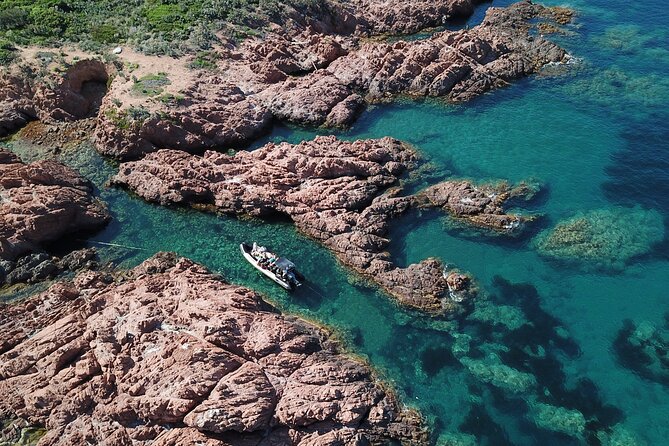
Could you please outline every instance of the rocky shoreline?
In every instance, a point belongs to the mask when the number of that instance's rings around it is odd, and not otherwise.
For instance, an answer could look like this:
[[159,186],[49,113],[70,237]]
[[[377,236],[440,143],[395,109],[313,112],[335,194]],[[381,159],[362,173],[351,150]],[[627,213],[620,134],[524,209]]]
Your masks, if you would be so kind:
[[350,142],[327,136],[296,144],[269,144],[251,152],[242,151],[232,155],[209,151],[202,156],[171,150],[163,150],[149,154],[141,160],[122,163],[111,184],[128,188],[146,200],[166,205],[187,205],[212,208],[217,211],[238,216],[268,217],[279,214],[288,216],[300,231],[320,242],[334,252],[339,260],[385,290],[402,304],[436,315],[453,316],[464,313],[477,290],[469,276],[448,268],[438,259],[428,259],[404,268],[396,266],[386,249],[390,243],[388,232],[391,221],[412,207],[437,207],[445,209],[448,213],[473,225],[509,234],[519,229],[530,217],[505,214],[503,205],[510,197],[534,193],[528,186],[513,188],[506,184],[476,186],[466,181],[446,181],[411,196],[401,196],[397,186],[401,177],[418,164],[418,155],[411,147],[395,139],[361,140]]
[[84,272],[70,282],[58,283],[45,292],[12,306],[0,306],[0,417],[20,418],[48,429],[38,444],[63,445],[91,443],[173,445],[200,441],[204,444],[295,445],[382,443],[392,440],[408,444],[427,444],[427,434],[422,421],[415,412],[401,407],[393,394],[381,385],[367,366],[343,354],[324,330],[294,317],[283,316],[249,289],[227,284],[201,266],[172,254],[159,253],[134,269],[114,278],[106,273]]
[[489,8],[482,23],[472,29],[436,32],[428,39],[390,42],[378,39],[388,33],[414,32],[441,24],[453,17],[465,16],[473,10],[473,3],[466,0],[433,3],[424,10],[377,2],[355,2],[332,17],[297,22],[290,26],[272,28],[260,39],[254,37],[239,44],[225,43],[215,49],[213,70],[186,70],[179,79],[160,78],[166,94],[156,96],[163,88],[141,92],[142,78],[150,82],[159,74],[148,71],[133,72],[121,63],[106,63],[94,59],[28,64],[21,71],[11,70],[0,77],[0,137],[7,135],[34,119],[45,121],[70,121],[97,115],[96,140],[100,153],[122,159],[136,159],[151,151],[167,148],[196,152],[215,147],[243,147],[268,131],[275,120],[311,126],[339,127],[351,124],[365,105],[403,95],[415,97],[443,97],[452,101],[467,101],[492,89],[505,86],[515,79],[535,73],[547,64],[566,62],[569,57],[563,49],[532,31],[540,24],[550,24],[555,29],[571,20],[571,11],[561,8],[548,8],[525,0],[505,8]]
[[[97,146],[103,154],[123,159],[135,158],[162,148],[171,148],[194,152],[217,146],[244,146],[268,131],[273,120],[310,126],[341,127],[352,123],[365,104],[404,95],[419,97],[443,97],[453,101],[467,101],[494,88],[503,87],[514,79],[534,73],[546,64],[564,62],[568,56],[564,50],[541,36],[531,35],[531,21],[536,19],[557,20],[556,10],[524,1],[505,8],[490,8],[483,22],[470,30],[439,32],[424,40],[393,42],[365,41],[362,37],[390,31],[383,26],[359,27],[350,35],[316,31],[309,27],[289,32],[270,33],[261,40],[249,40],[240,45],[222,49],[217,67],[223,74],[198,73],[186,87],[178,104],[162,105],[143,103],[149,114],[126,124],[127,111],[121,98],[128,87],[127,79],[117,77],[103,103],[96,132]],[[410,25],[411,31],[433,23],[433,17],[423,17],[424,25]]]
[[[531,196],[530,188],[505,184],[477,185],[465,180],[448,180],[412,195],[403,195],[400,179],[419,164],[418,154],[406,144],[390,138],[349,142],[326,136],[296,144],[268,144],[259,149],[226,154],[222,150],[244,148],[280,122],[335,129],[351,125],[366,105],[403,96],[463,102],[569,58],[566,51],[534,31],[556,31],[571,19],[570,11],[522,1],[506,8],[489,8],[482,23],[470,29],[436,31],[424,40],[390,40],[388,36],[413,33],[471,15],[476,0],[443,0],[406,5],[398,1],[356,0],[343,5],[333,0],[314,17],[294,16],[241,43],[223,41],[213,49],[209,69],[183,68],[184,61],[142,57],[142,65],[120,58],[106,60],[45,52],[0,74],[0,139],[35,121],[27,131],[36,143],[54,148],[92,136],[99,153],[123,161],[112,182],[158,204],[194,206],[240,216],[288,216],[299,230],[330,248],[341,262],[396,298],[399,303],[437,316],[456,317],[468,311],[477,291],[475,280],[433,258],[401,268],[387,251],[392,220],[413,208],[435,208],[467,224],[508,235],[520,231],[532,218],[505,212],[508,199]],[[375,444],[428,444],[429,436],[420,415],[402,405],[365,364],[344,354],[328,333],[310,323],[280,313],[251,290],[228,284],[192,261],[161,252],[129,272],[95,272],[95,251],[83,250],[56,259],[44,252],[44,245],[69,234],[102,228],[111,216],[95,197],[91,183],[59,162],[43,160],[26,165],[9,151],[0,150],[0,283],[45,281],[65,270],[83,270],[72,280],[55,283],[47,291],[11,305],[0,305],[0,444],[46,429],[38,444],[178,445],[183,443],[268,445]]]
[[72,233],[88,231],[103,227],[111,218],[104,205],[93,196],[93,189],[90,182],[71,169],[62,164],[47,160],[25,164],[11,152],[0,149],[0,285],[24,282],[32,283],[53,277],[62,271],[79,269],[95,258],[94,250],[86,250],[68,255],[61,259],[54,259],[43,251],[42,245]]

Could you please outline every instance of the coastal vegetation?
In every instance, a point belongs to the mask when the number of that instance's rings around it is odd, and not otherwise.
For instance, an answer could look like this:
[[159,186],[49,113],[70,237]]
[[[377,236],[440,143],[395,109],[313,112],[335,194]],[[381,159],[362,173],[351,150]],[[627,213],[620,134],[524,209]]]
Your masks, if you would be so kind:
[[283,3],[276,0],[138,0],[128,1],[112,0],[0,0],[0,65],[13,60],[12,47],[16,45],[58,46],[65,44],[78,44],[83,50],[95,51],[111,45],[128,44],[147,54],[162,54],[175,56],[190,52],[206,50],[217,40],[217,33],[221,31],[232,37],[243,37],[268,24],[279,20],[292,8],[304,13],[323,9],[322,0],[289,0]]
[[149,74],[135,80],[132,87],[132,90],[134,94],[142,96],[147,96],[151,97],[160,95],[164,91],[164,87],[171,83],[166,73],[162,72],[155,74]]
[[0,64],[6,64],[11,62],[15,57],[15,49],[13,45],[8,40],[0,38]]
[[150,112],[146,109],[142,107],[131,107],[124,110],[119,110],[112,108],[108,109],[105,113],[108,119],[118,128],[122,130],[127,130],[131,128],[139,128],[144,121],[150,117]]

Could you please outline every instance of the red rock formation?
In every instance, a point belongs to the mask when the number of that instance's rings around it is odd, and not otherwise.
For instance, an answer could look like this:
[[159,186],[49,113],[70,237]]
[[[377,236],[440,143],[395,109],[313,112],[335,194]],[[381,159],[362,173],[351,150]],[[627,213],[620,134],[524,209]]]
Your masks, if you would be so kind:
[[30,119],[35,119],[37,114],[32,100],[33,92],[29,84],[28,80],[21,76],[10,74],[6,72],[0,75],[0,138],[7,136],[27,123]]
[[220,211],[237,215],[245,214],[262,217],[278,213],[289,215],[299,230],[321,242],[333,251],[341,261],[380,285],[404,304],[437,314],[450,314],[463,310],[449,295],[443,265],[432,259],[402,270],[396,267],[385,250],[389,242],[387,235],[390,219],[406,211],[412,200],[406,197],[395,197],[393,191],[383,194],[416,160],[416,155],[409,147],[391,138],[345,142],[331,136],[318,138],[298,144],[270,144],[251,152],[243,151],[231,156],[217,152],[206,152],[202,157],[171,150],[163,150],[148,155],[140,161],[123,163],[112,183],[127,187],[146,199],[163,204],[190,204],[201,203],[213,205]]
[[101,61],[89,59],[75,63],[63,74],[50,74],[47,79],[33,82],[34,75],[4,74],[0,79],[0,137],[9,134],[32,119],[52,121],[74,120],[95,115],[102,101],[96,137],[97,145],[102,153],[120,158],[137,158],[148,152],[168,148],[194,152],[213,147],[247,145],[267,130],[273,118],[305,125],[337,127],[351,124],[366,101],[374,101],[398,95],[446,97],[455,101],[463,101],[536,71],[547,63],[564,61],[565,51],[540,36],[530,36],[530,21],[539,17],[563,24],[572,16],[563,8],[546,8],[524,0],[505,9],[490,8],[482,24],[470,30],[437,32],[430,39],[391,43],[376,41],[360,44],[360,37],[391,33],[406,33],[442,24],[455,16],[469,15],[472,10],[472,0],[443,0],[408,4],[398,1],[357,0],[323,16],[323,10],[304,20],[297,20],[294,27],[276,27],[260,40],[248,40],[237,48],[233,46],[219,48],[221,74],[200,74],[183,92],[184,99],[180,105],[145,104],[151,113],[138,118],[128,125],[127,119],[117,119],[129,110],[118,109],[113,90],[103,102],[108,77],[107,68]]
[[513,233],[518,231],[527,223],[532,221],[534,217],[505,213],[504,204],[512,197],[520,197],[526,200],[532,198],[537,190],[525,184],[513,187],[506,183],[475,185],[468,181],[460,181],[454,180],[443,182],[427,188],[415,196],[416,203],[422,207],[437,207],[442,209],[454,218],[464,220],[473,225],[503,233]]
[[105,207],[92,196],[92,187],[89,182],[71,169],[57,162],[45,160],[25,165],[10,152],[0,149],[0,259],[13,259],[37,248],[43,242],[55,240],[68,233],[96,228],[105,224],[109,217]]
[[[179,106],[164,107],[157,113],[129,128],[120,128],[113,118],[120,112],[111,97],[105,101],[96,134],[98,150],[108,155],[128,159],[163,148],[181,149],[193,152],[213,147],[247,145],[268,129],[272,118],[303,125],[336,127],[348,125],[354,120],[366,101],[378,101],[398,95],[444,97],[454,101],[465,101],[492,89],[505,86],[514,79],[534,73],[547,63],[564,61],[567,56],[564,50],[543,37],[530,34],[531,20],[541,18],[564,21],[554,9],[523,1],[506,8],[490,8],[482,24],[469,30],[439,32],[424,40],[390,42],[362,41],[358,37],[333,34],[333,28],[304,28],[280,34],[269,33],[261,40],[249,40],[239,46],[221,49],[219,67],[224,75],[200,75],[185,93],[186,100]],[[471,11],[470,0],[450,0],[434,3],[405,4],[397,1],[383,2],[364,0],[348,6],[358,21],[358,36],[393,31],[410,31],[441,23],[451,15]]]
[[49,74],[48,77],[36,82],[37,73],[11,73],[6,70],[0,77],[0,138],[17,130],[31,120],[38,119],[49,122],[62,121],[71,121],[96,115],[106,90],[108,78],[106,65],[98,60],[89,59],[77,62],[71,66],[62,74]]
[[375,34],[411,34],[426,28],[441,26],[446,24],[454,18],[461,17],[466,17],[472,14],[475,4],[481,0],[421,0],[408,3],[400,0],[383,1],[379,0],[355,0],[352,2],[356,7],[357,12],[362,18],[361,22],[365,23],[370,33]]
[[77,62],[67,69],[63,76],[53,80],[58,83],[54,86],[50,86],[46,83],[40,83],[35,90],[34,100],[39,119],[46,121],[71,121],[97,115],[103,97],[106,92],[106,86],[108,79],[107,69],[104,63],[98,60],[90,59]]
[[556,45],[542,38],[529,35],[529,20],[549,13],[549,9],[527,2],[521,2],[504,9],[491,7],[482,24],[470,30],[440,32],[425,40],[389,43],[372,42],[362,45],[359,50],[338,59],[328,67],[328,71],[342,83],[350,87],[368,92],[367,99],[376,100],[401,94],[416,96],[444,96],[456,101],[468,100],[493,88],[504,86],[511,80],[533,73],[549,62],[562,62],[566,55],[565,51]]
[[115,283],[100,273],[87,272],[76,277],[73,283],[61,283],[17,305],[0,307],[0,417],[19,417],[48,429],[38,445],[106,444],[111,445],[147,444],[158,445],[204,444],[209,445],[297,445],[379,443],[393,439],[409,445],[426,443],[426,434],[416,413],[401,408],[395,398],[377,382],[368,367],[340,353],[325,332],[304,321],[281,315],[250,290],[225,283],[195,263],[166,254],[158,254],[127,274],[125,279]]
[[248,97],[236,86],[218,77],[208,77],[191,86],[184,94],[183,106],[172,108],[168,119],[163,115],[154,114],[144,120],[134,122],[130,128],[121,128],[114,120],[114,116],[109,110],[115,110],[112,97],[107,97],[103,102],[103,112],[99,115],[98,124],[95,134],[98,150],[105,155],[135,158],[159,148],[166,147],[187,151],[197,151],[204,147],[223,146],[235,146],[248,143],[269,129],[272,116],[256,99]]

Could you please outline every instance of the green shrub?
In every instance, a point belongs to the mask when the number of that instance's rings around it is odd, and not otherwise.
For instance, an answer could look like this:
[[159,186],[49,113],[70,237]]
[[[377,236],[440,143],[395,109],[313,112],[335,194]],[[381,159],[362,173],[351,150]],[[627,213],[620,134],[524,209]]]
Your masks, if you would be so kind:
[[10,63],[15,59],[16,55],[16,51],[13,45],[9,42],[0,38],[0,65],[6,65]]
[[109,109],[105,111],[105,116],[117,127],[122,130],[127,130],[133,128],[138,129],[144,121],[151,116],[149,111],[142,107],[129,107],[127,110]]
[[109,109],[105,111],[105,115],[109,121],[113,123],[117,127],[122,130],[126,130],[130,128],[131,122],[128,118],[128,115],[126,111],[120,111],[116,109]]
[[125,68],[131,73],[140,67],[140,65],[136,63],[125,62]]
[[18,29],[23,27],[27,25],[29,21],[29,14],[26,10],[16,7],[12,7],[5,9],[0,9],[0,30],[5,30]]
[[40,5],[39,2],[30,10],[29,16],[30,22],[29,30],[35,35],[40,37],[53,38],[61,36],[66,30],[68,23],[68,16],[57,8],[49,5]]
[[172,83],[171,82],[165,73],[160,73],[156,74],[150,74],[136,80],[131,88],[134,94],[151,97],[160,95],[164,91],[163,87]]
[[130,107],[127,111],[128,117],[134,121],[140,122],[144,121],[150,117],[150,112],[146,109],[142,107]]
[[190,64],[191,68],[203,69],[212,70],[216,68],[216,61],[218,60],[218,56],[216,53],[209,51],[202,51],[197,53],[195,58]]
[[158,4],[148,7],[145,11],[145,16],[150,26],[154,29],[161,32],[168,33],[174,32],[175,28],[183,29],[188,25],[183,21],[184,10],[179,5],[173,4]]
[[61,45],[65,43],[76,43],[83,48],[98,49],[103,45],[114,43],[127,43],[150,53],[177,55],[208,49],[217,38],[216,34],[222,30],[229,34],[252,35],[271,21],[279,23],[289,7],[294,7],[301,13],[307,15],[322,7],[323,0],[81,0],[0,0],[0,38],[17,45]]
[[108,24],[104,24],[97,26],[93,27],[91,31],[91,38],[95,41],[101,43],[107,44],[117,42],[121,36],[121,34],[115,25]]
[[180,105],[180,103],[184,100],[184,96],[180,95],[176,95],[168,93],[160,96],[157,99],[165,105],[174,106]]

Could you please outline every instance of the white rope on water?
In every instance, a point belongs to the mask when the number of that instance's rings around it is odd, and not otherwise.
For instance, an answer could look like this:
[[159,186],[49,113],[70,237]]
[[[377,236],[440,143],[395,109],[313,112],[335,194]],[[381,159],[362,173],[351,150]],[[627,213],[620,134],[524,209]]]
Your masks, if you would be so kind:
[[104,242],[91,240],[87,240],[79,239],[79,241],[106,246],[119,247],[127,249],[145,251],[148,249],[137,247],[126,245],[121,244]]
[[325,300],[327,298],[317,290],[308,284],[307,283],[303,283],[303,287],[304,286],[309,289],[314,293],[319,296],[323,299]]

